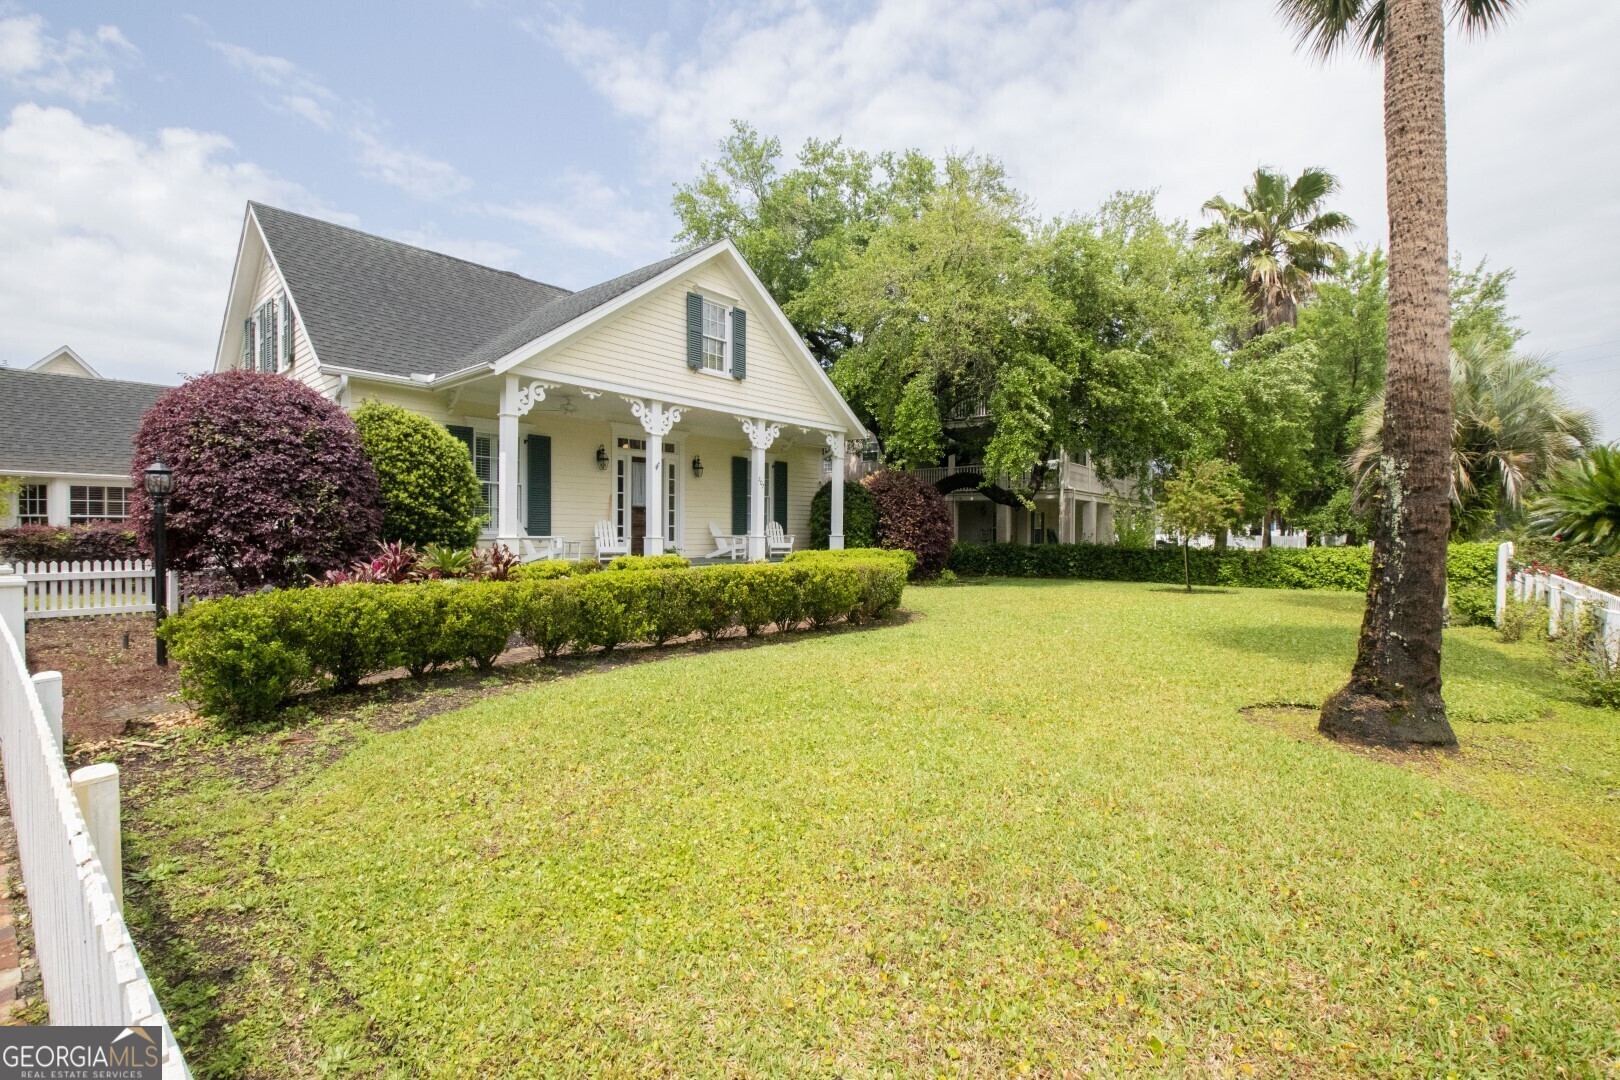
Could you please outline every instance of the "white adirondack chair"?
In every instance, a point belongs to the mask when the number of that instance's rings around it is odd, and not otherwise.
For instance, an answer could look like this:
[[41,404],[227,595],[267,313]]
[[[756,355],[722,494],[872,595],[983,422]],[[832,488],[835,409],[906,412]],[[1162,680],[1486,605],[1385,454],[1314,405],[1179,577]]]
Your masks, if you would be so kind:
[[778,522],[773,520],[767,523],[766,543],[768,556],[786,555],[792,552],[795,539],[793,535],[785,535],[783,528]]
[[563,541],[561,537],[551,536],[525,536],[515,537],[500,537],[497,542],[517,553],[523,563],[560,558],[563,556]]
[[604,519],[596,523],[594,532],[596,557],[602,562],[606,562],[616,557],[630,554],[628,539],[617,539],[612,522]]
[[705,557],[712,558],[726,557],[734,560],[746,553],[746,537],[726,532],[717,524],[711,521],[709,526],[715,545],[715,550]]

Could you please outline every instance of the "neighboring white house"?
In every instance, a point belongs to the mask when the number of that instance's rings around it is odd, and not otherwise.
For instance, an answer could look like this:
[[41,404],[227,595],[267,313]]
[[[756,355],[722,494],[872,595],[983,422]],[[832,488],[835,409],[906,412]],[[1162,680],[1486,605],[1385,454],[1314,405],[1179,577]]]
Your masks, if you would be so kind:
[[[748,554],[763,558],[770,521],[806,544],[810,497],[864,429],[734,246],[727,241],[683,253],[577,292],[257,203],[248,204],[214,369],[246,367],[295,377],[348,409],[370,398],[397,404],[440,422],[467,443],[491,513],[486,538],[534,552],[528,538],[547,537],[568,553],[591,554],[600,531],[637,552],[711,553],[716,532],[747,537]],[[842,487],[834,484],[832,546],[842,546]]]
[[133,437],[143,414],[168,387],[103,378],[71,349],[64,346],[25,370],[0,368],[0,475],[20,481],[20,490],[0,503],[0,527],[21,524],[65,524],[124,519],[128,511]]

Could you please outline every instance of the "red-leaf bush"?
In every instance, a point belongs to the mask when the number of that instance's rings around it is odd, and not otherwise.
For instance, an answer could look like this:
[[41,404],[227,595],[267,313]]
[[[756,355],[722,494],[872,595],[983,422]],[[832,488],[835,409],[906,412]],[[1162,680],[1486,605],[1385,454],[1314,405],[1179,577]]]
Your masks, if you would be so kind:
[[132,474],[135,484],[131,521],[147,545],[151,535],[151,506],[140,484],[143,470],[159,457],[174,470],[176,488],[168,503],[168,540],[171,557],[181,571],[219,570],[242,588],[291,585],[348,565],[373,547],[381,521],[378,481],[351,419],[337,406],[303,384],[279,375],[231,370],[194,379],[164,394],[146,414],[136,435]]
[[145,557],[146,551],[139,536],[130,524],[120,521],[99,521],[72,526],[24,525],[0,530],[0,561],[36,562],[59,561],[131,560]]
[[955,536],[950,506],[934,486],[912,474],[885,469],[862,480],[877,506],[877,545],[882,548],[908,550],[916,556],[915,578],[926,579],[935,577],[945,568]]

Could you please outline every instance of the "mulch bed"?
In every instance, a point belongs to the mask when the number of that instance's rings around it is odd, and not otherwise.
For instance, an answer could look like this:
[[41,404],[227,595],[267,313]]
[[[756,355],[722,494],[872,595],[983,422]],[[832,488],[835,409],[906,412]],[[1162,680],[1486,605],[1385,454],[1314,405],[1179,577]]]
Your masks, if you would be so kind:
[[177,706],[168,699],[178,691],[177,667],[158,668],[154,659],[153,620],[149,614],[81,618],[37,619],[28,622],[26,636],[27,660],[30,672],[57,671],[62,674],[64,693],[64,737],[70,741],[98,741],[123,735],[130,720],[174,710]]

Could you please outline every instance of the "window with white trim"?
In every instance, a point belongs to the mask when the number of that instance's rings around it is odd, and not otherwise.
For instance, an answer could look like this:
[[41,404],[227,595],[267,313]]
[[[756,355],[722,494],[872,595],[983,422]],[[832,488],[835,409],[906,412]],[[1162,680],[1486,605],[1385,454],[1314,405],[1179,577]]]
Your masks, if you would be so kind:
[[18,492],[18,524],[23,525],[48,524],[48,484],[26,484],[21,486]]
[[473,440],[473,460],[476,476],[480,483],[486,517],[486,529],[496,529],[499,520],[498,447],[498,435],[476,431]]
[[703,305],[703,368],[707,370],[724,373],[729,371],[730,335],[730,308],[704,298]]
[[99,520],[122,520],[128,517],[130,488],[121,486],[71,485],[70,490],[70,524],[79,524]]

